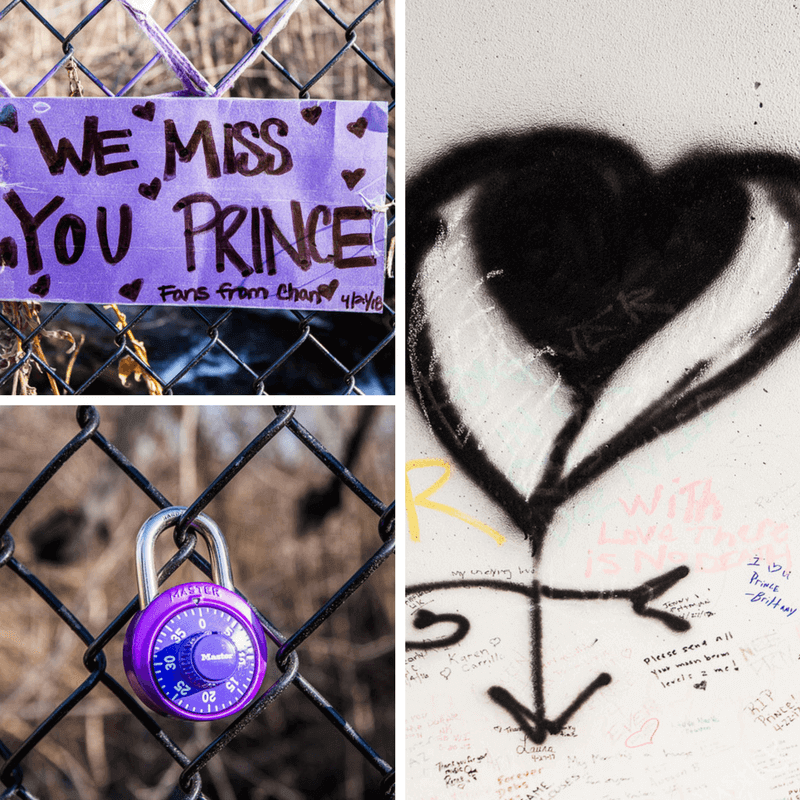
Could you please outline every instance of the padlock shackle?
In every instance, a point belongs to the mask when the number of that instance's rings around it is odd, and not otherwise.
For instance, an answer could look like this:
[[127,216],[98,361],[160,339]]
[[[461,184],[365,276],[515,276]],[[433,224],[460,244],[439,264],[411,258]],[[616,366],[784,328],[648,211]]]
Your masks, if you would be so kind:
[[[143,611],[158,594],[157,572],[154,553],[155,543],[160,535],[179,520],[186,511],[187,507],[177,507],[173,506],[161,510],[148,519],[139,530],[136,542],[136,568],[140,607]],[[219,528],[213,520],[201,513],[196,517],[191,526],[192,531],[201,535],[205,540],[209,550],[212,578],[213,582],[235,592],[227,545]]]

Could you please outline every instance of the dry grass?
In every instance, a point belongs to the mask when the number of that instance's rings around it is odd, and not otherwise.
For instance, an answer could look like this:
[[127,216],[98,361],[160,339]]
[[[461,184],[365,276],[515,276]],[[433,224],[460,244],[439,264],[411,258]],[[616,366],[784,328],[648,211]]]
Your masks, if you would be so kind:
[[[120,5],[112,1],[72,40],[76,58],[114,92],[118,92],[157,52]],[[203,0],[170,32],[170,36],[210,82],[216,83],[251,47],[250,33],[216,0]],[[0,77],[15,95],[26,95],[63,56],[61,44],[21,3],[0,22]],[[267,51],[302,84],[312,80],[345,44],[344,30],[313,0],[305,0]],[[386,83],[351,49],[309,90],[312,98],[346,100],[391,100]],[[376,7],[357,28],[357,43],[389,77],[394,75],[394,44],[395,22],[394,2],[387,0]],[[263,57],[253,64],[232,88],[231,96],[254,98],[298,98],[298,90]],[[62,35],[67,35],[97,4],[92,0],[35,0],[34,5]],[[167,66],[159,62],[127,95],[155,95],[183,88]],[[277,4],[257,0],[235,0],[235,9],[254,26]],[[331,7],[346,23],[354,20],[371,4],[365,0],[333,0]],[[152,16],[165,28],[186,5],[178,0],[157,0]],[[49,96],[65,96],[71,93],[66,69],[61,69],[38,94]],[[83,74],[80,79],[86,96],[102,96],[102,91]],[[393,178],[394,146],[394,126],[391,118],[390,141],[390,192]]]
[[[380,546],[375,515],[351,495],[317,527],[302,531],[299,507],[310,488],[328,484],[329,472],[285,430],[210,504],[207,513],[219,523],[228,540],[236,583],[270,619],[288,634],[305,620]],[[61,470],[12,526],[17,557],[59,597],[95,636],[135,593],[133,540],[141,522],[155,510],[153,504],[90,442]],[[289,689],[203,773],[209,796],[227,800],[238,797],[285,798],[362,798],[379,776],[294,689]],[[149,800],[166,796],[181,771],[111,694],[99,686],[58,725],[23,763],[26,787],[42,796]],[[384,756],[392,757],[394,717],[393,680],[393,620],[394,563],[390,561],[300,648],[301,671]],[[103,408],[101,429],[173,503],[187,505],[273,415],[264,408],[147,408]],[[6,568],[0,570],[0,737],[12,750],[86,678],[80,641],[26,585]],[[3,409],[0,420],[0,509],[3,513],[44,465],[77,430],[73,410],[56,407]],[[393,497],[393,413],[386,408],[372,420],[354,471],[382,500]],[[344,438],[357,422],[358,409],[300,409],[298,416],[336,456],[343,457]],[[85,519],[63,553],[68,564],[40,560],[42,527],[56,510],[82,513]],[[191,755],[196,754],[226,723],[194,724],[167,719],[162,726]],[[106,649],[110,672],[125,686],[121,662],[121,636]],[[199,579],[193,567],[184,564],[172,583]],[[167,558],[172,542],[159,542],[159,561]],[[267,681],[278,675],[272,666]]]
[[[74,39],[75,57],[117,93],[156,52],[121,6],[111,2]],[[218,1],[203,0],[171,31],[171,37],[209,81],[217,82],[251,47],[250,34]],[[0,46],[0,76],[16,95],[26,94],[64,54],[59,41],[20,4],[3,21],[4,33]],[[314,0],[306,0],[267,51],[301,82],[309,81],[344,45],[343,31]],[[313,88],[312,96],[327,99],[386,99],[386,85],[355,54],[349,53]],[[393,74],[394,50],[394,4],[384,1],[357,27],[358,43],[387,74]],[[263,58],[250,69],[235,86],[235,97],[297,97],[297,90]],[[63,36],[97,5],[91,0],[40,0],[33,4]],[[150,95],[183,88],[167,66],[158,64],[137,85],[131,94]],[[234,4],[238,12],[253,25],[261,21],[276,4],[255,0],[238,0]],[[186,5],[175,0],[158,0],[152,16],[165,28]],[[370,4],[361,0],[340,0],[331,6],[344,21],[351,22]],[[53,96],[68,95],[69,84],[64,69],[48,83],[42,94]],[[85,94],[100,96],[101,91],[83,76]]]

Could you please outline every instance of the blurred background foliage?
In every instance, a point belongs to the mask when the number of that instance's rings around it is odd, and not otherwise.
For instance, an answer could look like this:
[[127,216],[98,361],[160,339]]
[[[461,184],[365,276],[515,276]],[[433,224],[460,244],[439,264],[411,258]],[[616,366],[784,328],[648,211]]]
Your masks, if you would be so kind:
[[[320,72],[345,44],[345,30],[332,20],[326,6],[349,25],[371,5],[371,0],[335,0],[330,5],[305,0],[266,51],[303,85]],[[120,4],[110,2],[72,39],[76,58],[114,92],[118,92],[157,52]],[[219,0],[201,0],[168,34],[209,81],[216,84],[252,46],[251,35]],[[3,20],[0,39],[0,77],[15,95],[24,96],[64,55],[60,41],[20,2]],[[354,52],[347,53],[309,90],[312,98],[346,100],[391,100],[385,82]],[[387,74],[394,76],[395,9],[392,1],[378,4],[356,29],[357,45]],[[267,59],[260,58],[246,71],[229,92],[232,97],[297,99],[298,91]],[[98,4],[90,0],[33,0],[32,5],[65,37]],[[184,87],[167,65],[160,61],[133,88],[127,96],[151,95],[180,90]],[[259,0],[237,0],[231,5],[252,25],[258,24],[277,5]],[[151,16],[164,28],[189,4],[180,0],[156,0]],[[40,96],[66,96],[70,94],[69,76],[63,68],[41,89]],[[79,74],[85,96],[104,96],[100,89],[84,75]],[[390,174],[394,163],[394,117],[390,115]]]

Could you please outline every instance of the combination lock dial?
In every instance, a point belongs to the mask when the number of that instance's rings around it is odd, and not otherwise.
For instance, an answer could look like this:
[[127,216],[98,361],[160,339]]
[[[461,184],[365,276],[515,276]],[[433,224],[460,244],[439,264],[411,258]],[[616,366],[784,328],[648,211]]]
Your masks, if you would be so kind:
[[160,533],[178,520],[186,509],[174,506],[156,514],[141,528],[137,542],[137,575],[139,579],[141,609],[130,623],[123,648],[125,671],[136,694],[149,707],[159,713],[195,720],[211,720],[231,715],[244,708],[257,694],[266,672],[267,647],[263,631],[251,607],[234,591],[224,539],[215,524],[200,514],[192,525],[207,540],[212,558],[212,583],[196,582],[183,584],[156,595],[153,544]]

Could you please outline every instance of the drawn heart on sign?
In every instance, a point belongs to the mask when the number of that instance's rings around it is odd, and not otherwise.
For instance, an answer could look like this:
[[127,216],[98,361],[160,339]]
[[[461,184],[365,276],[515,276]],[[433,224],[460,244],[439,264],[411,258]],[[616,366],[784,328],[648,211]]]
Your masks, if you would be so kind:
[[29,287],[29,292],[42,298],[46,297],[50,289],[51,280],[49,275],[45,274],[40,277],[34,284]]
[[143,284],[143,279],[139,278],[124,285],[118,290],[120,295],[132,302],[136,302]]
[[0,242],[0,267],[6,266],[14,269],[18,263],[18,250],[16,240],[11,237],[4,237]]
[[161,186],[161,180],[156,176],[149,184],[145,183],[139,184],[138,190],[140,195],[149,200],[156,200],[160,192]]
[[335,279],[328,284],[322,284],[318,285],[317,289],[320,295],[330,301],[334,295],[339,285],[339,281]]
[[[758,374],[800,332],[800,281],[794,269],[800,256],[800,162],[785,155],[700,152],[657,172],[629,145],[601,134],[558,129],[495,137],[458,147],[416,177],[408,187],[407,237],[409,302],[408,368],[414,392],[428,424],[457,461],[512,517],[535,554],[558,507],[630,452],[703,413]],[[502,432],[514,429],[513,442]]]
[[313,126],[315,126],[321,115],[322,111],[321,106],[314,106],[310,107],[304,108],[301,111],[301,115],[306,122]]
[[16,107],[11,104],[7,104],[0,109],[0,126],[4,126],[9,128],[14,133],[18,133],[18,116]]
[[707,686],[707,682],[708,681],[704,680],[699,683],[693,685],[695,689],[706,690]]
[[490,644],[495,647],[497,647],[497,646],[501,641],[500,637],[495,637],[491,639],[490,640]]
[[366,173],[365,168],[359,168],[353,171],[347,170],[343,170],[341,174],[349,190],[352,190],[360,181]]
[[155,111],[155,105],[153,101],[148,101],[143,105],[137,105],[133,106],[132,111],[133,115],[148,122],[153,122]]
[[650,744],[652,744],[654,736],[659,726],[659,720],[652,718],[645,722],[639,730],[629,736],[626,740],[625,745],[629,748],[635,748]]
[[364,117],[360,117],[354,122],[348,123],[346,126],[347,130],[353,134],[359,139],[363,137],[368,127],[368,120]]

